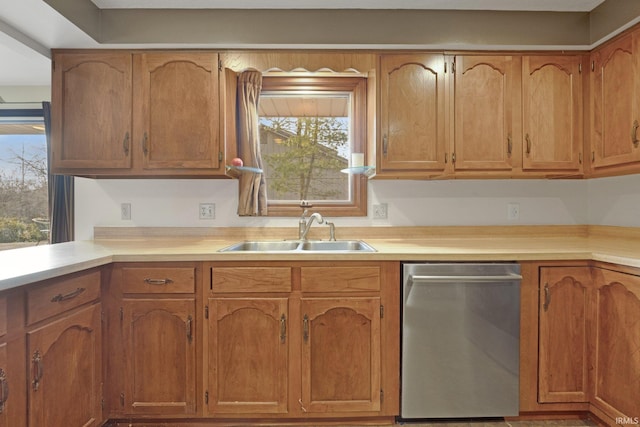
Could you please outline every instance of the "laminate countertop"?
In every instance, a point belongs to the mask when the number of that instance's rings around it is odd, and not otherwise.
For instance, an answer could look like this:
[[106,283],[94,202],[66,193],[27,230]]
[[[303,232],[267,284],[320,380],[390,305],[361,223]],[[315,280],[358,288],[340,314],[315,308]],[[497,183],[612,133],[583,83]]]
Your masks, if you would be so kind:
[[[156,228],[114,228],[96,229],[94,241],[81,241],[0,251],[0,291],[114,262],[227,261],[480,261],[534,261],[593,260],[640,268],[640,228],[594,226],[519,226],[515,227],[388,227],[354,228],[339,230],[338,239],[362,239],[375,248],[376,252],[333,253],[329,252],[217,252],[222,248],[244,240],[281,240],[294,237],[295,229],[237,228],[213,229],[177,228],[166,229]],[[327,238],[312,234],[311,239]]]

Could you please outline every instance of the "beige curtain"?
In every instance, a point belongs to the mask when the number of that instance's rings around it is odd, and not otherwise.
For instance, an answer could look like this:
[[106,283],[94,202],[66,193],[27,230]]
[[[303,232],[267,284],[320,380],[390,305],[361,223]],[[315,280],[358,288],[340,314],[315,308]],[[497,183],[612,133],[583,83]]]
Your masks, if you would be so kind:
[[[260,149],[258,115],[257,109],[262,83],[262,75],[259,71],[252,70],[242,72],[238,79],[238,132],[237,136],[239,157],[242,158],[245,166],[263,169]],[[263,173],[244,172],[240,175],[239,184],[239,195],[238,216],[267,216],[266,182]]]

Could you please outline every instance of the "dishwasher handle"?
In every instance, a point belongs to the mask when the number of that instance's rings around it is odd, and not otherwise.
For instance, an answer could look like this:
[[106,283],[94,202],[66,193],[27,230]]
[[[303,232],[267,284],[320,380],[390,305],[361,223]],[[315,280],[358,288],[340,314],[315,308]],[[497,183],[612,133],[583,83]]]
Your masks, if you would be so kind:
[[521,275],[513,273],[514,274],[498,275],[408,275],[408,282],[416,284],[421,283],[435,284],[440,283],[485,283],[489,282],[493,283],[500,282],[510,282],[523,279]]

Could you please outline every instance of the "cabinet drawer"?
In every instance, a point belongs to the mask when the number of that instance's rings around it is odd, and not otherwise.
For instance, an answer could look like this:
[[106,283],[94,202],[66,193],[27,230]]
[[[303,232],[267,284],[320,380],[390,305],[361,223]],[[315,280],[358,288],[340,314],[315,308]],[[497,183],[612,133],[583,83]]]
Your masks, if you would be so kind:
[[153,294],[176,293],[191,293],[195,292],[195,267],[126,267],[122,269],[123,282],[122,287],[123,293],[136,293]]
[[68,277],[51,281],[42,286],[37,286],[27,292],[27,322],[29,325],[52,316],[56,315],[91,301],[99,298],[100,294],[100,271],[93,271],[88,273],[84,273],[80,275]]
[[362,291],[380,291],[380,267],[376,266],[355,266],[353,267],[305,267],[301,268],[301,290],[304,292],[330,292],[343,291],[347,292]]
[[262,292],[291,292],[291,268],[287,267],[225,267],[215,268],[212,269],[212,291],[218,293]]
[[4,297],[0,297],[0,337],[6,335],[7,331],[7,299],[5,295]]

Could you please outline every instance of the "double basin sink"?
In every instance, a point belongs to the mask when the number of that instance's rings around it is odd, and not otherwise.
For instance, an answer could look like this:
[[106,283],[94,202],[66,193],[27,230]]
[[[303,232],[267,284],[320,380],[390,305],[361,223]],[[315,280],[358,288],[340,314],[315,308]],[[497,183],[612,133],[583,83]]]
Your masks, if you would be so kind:
[[376,250],[365,242],[358,240],[348,240],[326,241],[315,240],[303,241],[288,241],[248,241],[240,242],[219,250],[219,252],[303,252],[307,253],[312,252],[376,252]]

